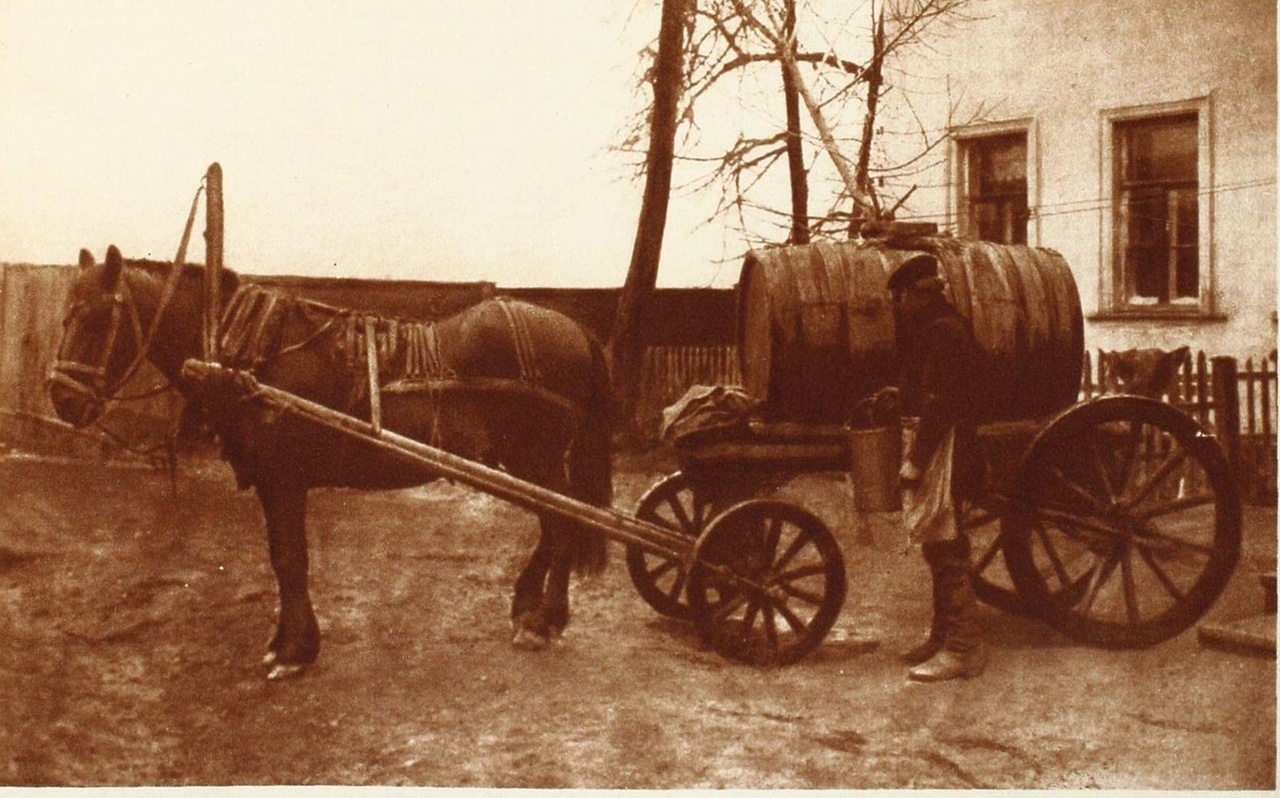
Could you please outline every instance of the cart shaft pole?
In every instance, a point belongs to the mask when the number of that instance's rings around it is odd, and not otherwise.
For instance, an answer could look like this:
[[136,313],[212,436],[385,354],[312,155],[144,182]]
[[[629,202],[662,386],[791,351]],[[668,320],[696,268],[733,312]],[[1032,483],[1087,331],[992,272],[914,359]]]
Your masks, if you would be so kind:
[[388,430],[277,388],[257,382],[248,373],[196,360],[188,360],[184,365],[184,374],[198,381],[219,378],[240,380],[248,393],[293,414],[366,443],[383,452],[434,471],[441,476],[467,485],[531,511],[551,513],[565,519],[584,524],[614,539],[639,546],[647,551],[676,558],[691,556],[693,540],[663,527],[643,521],[612,508],[593,505]]

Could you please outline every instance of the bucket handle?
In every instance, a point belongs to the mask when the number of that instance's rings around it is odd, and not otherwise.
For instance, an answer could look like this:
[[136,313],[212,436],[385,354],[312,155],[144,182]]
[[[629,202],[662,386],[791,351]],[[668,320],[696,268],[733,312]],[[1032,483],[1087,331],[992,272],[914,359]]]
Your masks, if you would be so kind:
[[848,427],[856,429],[865,429],[892,425],[896,425],[900,416],[900,406],[899,389],[895,386],[888,386],[875,393],[856,402],[851,409],[848,418]]

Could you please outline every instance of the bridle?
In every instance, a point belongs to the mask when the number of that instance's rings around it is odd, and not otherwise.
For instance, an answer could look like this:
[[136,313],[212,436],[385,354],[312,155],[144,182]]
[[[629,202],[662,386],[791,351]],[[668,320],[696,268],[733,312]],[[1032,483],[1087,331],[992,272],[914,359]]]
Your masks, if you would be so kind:
[[[168,386],[129,397],[118,397],[119,392],[145,362],[165,313],[175,294],[184,269],[185,252],[189,241],[200,194],[204,188],[203,182],[196,192],[178,253],[161,293],[149,327],[144,331],[137,305],[132,295],[123,263],[118,276],[116,289],[110,298],[111,313],[101,354],[97,363],[91,365],[59,358],[51,366],[48,381],[87,398],[92,404],[101,405],[116,399],[140,399],[167,390]],[[109,366],[114,356],[122,321],[127,314],[134,337],[135,351],[133,359],[117,379],[109,380]],[[77,302],[68,310],[63,343],[70,339],[83,317],[96,309],[92,302]]]

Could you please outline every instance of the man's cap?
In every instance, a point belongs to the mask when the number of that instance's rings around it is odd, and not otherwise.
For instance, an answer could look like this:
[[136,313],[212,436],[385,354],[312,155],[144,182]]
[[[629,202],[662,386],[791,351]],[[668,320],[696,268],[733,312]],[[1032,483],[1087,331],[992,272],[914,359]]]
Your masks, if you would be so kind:
[[891,292],[899,292],[915,286],[921,281],[931,279],[936,282],[940,276],[938,262],[934,256],[927,254],[917,254],[902,262],[890,275],[888,279],[888,287]]

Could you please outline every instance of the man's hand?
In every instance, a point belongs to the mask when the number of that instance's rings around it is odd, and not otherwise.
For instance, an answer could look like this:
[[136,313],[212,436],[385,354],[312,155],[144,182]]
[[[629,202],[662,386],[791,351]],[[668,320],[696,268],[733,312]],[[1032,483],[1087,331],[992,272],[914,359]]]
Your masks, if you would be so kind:
[[921,471],[915,464],[908,460],[900,466],[899,477],[900,487],[910,489],[917,487],[921,479]]

